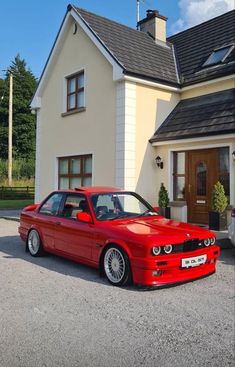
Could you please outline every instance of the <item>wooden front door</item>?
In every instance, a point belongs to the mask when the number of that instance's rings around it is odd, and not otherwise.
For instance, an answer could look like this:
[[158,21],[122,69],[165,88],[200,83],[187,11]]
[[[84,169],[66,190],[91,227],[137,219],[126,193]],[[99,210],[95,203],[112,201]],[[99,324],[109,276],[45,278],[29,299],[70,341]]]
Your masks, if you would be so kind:
[[218,149],[211,149],[207,150],[188,151],[188,174],[188,181],[187,199],[188,209],[188,221],[194,223],[208,224],[208,212],[210,209],[211,201],[211,197],[213,186],[218,180]]

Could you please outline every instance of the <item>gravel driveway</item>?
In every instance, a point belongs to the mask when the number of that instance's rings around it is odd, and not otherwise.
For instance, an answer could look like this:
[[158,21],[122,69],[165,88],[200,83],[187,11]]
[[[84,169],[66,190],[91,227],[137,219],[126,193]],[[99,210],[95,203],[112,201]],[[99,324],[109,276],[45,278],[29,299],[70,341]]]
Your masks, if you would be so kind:
[[104,277],[100,279],[97,271],[76,263],[50,255],[42,258],[33,258],[24,252],[24,245],[19,238],[17,231],[18,223],[0,219],[0,367],[50,366],[87,367],[107,366],[112,367],[120,366],[133,367],[144,366],[148,367],[221,366],[225,367],[234,365],[234,269],[235,257],[234,250],[225,250],[221,253],[216,274],[207,278],[175,287],[160,290],[144,291],[135,287],[117,288],[110,286]]

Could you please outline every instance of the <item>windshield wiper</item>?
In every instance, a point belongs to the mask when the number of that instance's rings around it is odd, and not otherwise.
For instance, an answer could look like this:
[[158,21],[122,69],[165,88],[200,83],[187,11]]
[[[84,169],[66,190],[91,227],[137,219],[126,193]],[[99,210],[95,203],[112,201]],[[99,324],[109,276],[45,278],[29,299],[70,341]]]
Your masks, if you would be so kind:
[[127,213],[124,213],[120,214],[110,219],[110,220],[114,220],[128,217],[128,214]]
[[148,210],[146,210],[146,211],[142,213],[137,215],[136,217],[149,216],[155,216],[159,215],[155,212]]

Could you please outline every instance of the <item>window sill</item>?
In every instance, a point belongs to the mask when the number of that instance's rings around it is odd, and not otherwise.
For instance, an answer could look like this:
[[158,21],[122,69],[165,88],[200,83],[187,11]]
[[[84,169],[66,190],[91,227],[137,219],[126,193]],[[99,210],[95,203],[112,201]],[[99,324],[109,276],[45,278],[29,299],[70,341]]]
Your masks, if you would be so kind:
[[75,114],[78,113],[83,112],[87,109],[84,107],[83,107],[73,110],[62,113],[61,116],[63,117]]

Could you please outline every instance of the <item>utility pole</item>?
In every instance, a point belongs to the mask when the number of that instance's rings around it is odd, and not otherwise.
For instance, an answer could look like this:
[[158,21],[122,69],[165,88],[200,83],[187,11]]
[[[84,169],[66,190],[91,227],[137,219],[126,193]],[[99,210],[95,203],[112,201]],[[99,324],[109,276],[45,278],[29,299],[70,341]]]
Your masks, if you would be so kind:
[[12,120],[13,100],[13,75],[10,71],[9,73],[9,110],[8,129],[8,182],[9,186],[12,186]]

